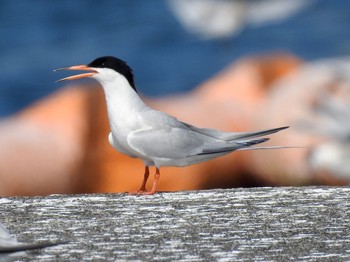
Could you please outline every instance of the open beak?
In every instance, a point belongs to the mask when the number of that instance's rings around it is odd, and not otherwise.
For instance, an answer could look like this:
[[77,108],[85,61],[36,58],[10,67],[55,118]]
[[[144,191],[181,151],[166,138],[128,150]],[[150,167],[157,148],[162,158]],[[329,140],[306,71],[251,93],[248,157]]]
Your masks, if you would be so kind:
[[53,71],[55,72],[57,71],[68,70],[72,70],[87,71],[91,71],[88,73],[79,74],[64,78],[58,80],[55,82],[59,82],[69,80],[73,80],[83,78],[90,77],[99,72],[91,68],[86,65],[76,65],[78,66],[73,66],[64,68],[60,68]]

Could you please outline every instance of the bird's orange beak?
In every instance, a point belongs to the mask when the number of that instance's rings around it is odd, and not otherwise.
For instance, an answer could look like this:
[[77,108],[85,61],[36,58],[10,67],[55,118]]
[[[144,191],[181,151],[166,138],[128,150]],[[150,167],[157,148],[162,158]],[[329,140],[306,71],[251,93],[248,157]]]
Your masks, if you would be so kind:
[[64,68],[60,68],[53,71],[56,72],[56,71],[69,70],[73,70],[86,71],[90,71],[90,73],[87,73],[79,74],[64,78],[58,80],[55,82],[59,82],[69,80],[73,80],[83,78],[90,77],[99,72],[91,68],[86,65],[76,65],[78,66],[73,66]]

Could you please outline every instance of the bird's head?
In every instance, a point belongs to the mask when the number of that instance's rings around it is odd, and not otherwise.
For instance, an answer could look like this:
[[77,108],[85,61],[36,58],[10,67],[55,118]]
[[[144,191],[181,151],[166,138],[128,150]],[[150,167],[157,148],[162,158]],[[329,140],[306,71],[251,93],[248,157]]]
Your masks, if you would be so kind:
[[136,91],[132,70],[124,61],[118,58],[110,56],[103,56],[105,57],[100,57],[94,60],[86,65],[80,65],[67,67],[54,70],[54,71],[69,70],[88,71],[88,73],[84,73],[75,75],[69,77],[63,78],[57,81],[58,82],[69,80],[73,80],[77,79],[91,77],[89,78],[94,78],[100,82],[104,82],[113,81],[116,77],[120,75],[124,76],[129,83],[132,88]]

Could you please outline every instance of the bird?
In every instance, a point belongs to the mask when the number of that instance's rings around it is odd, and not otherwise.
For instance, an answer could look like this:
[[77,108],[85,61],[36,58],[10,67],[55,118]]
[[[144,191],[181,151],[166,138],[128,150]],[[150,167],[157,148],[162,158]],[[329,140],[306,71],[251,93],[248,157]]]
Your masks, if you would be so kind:
[[238,35],[247,27],[257,27],[269,24],[278,23],[289,18],[315,3],[317,1],[311,0],[296,0],[292,1],[286,0],[233,0],[168,0],[169,8],[185,29],[197,35],[204,40],[215,39],[223,39]]
[[[160,175],[160,168],[165,166],[182,167],[202,162],[225,155],[237,150],[286,148],[282,146],[258,147],[251,147],[270,140],[264,136],[278,132],[289,127],[287,126],[251,132],[225,132],[208,128],[200,128],[184,122],[164,112],[153,109],[142,100],[136,88],[133,72],[126,62],[121,59],[111,56],[102,56],[87,64],[60,68],[53,71],[72,70],[86,71],[88,72],[63,78],[55,82],[59,82],[84,78],[92,78],[98,81],[104,90],[110,127],[108,139],[112,147],[118,151],[133,158],[138,158],[143,161],[145,169],[142,183],[138,191],[131,193],[146,195],[151,195],[156,193]],[[149,167],[155,166],[156,170],[151,190],[147,192],[146,185],[150,172]]]
[[[27,243],[19,242],[16,238],[12,236],[3,223],[0,222],[0,261],[14,261],[16,256],[16,255],[20,255],[22,251],[32,250],[45,248],[68,243],[66,242],[49,242],[49,241],[38,243]],[[10,258],[14,258],[13,260]]]

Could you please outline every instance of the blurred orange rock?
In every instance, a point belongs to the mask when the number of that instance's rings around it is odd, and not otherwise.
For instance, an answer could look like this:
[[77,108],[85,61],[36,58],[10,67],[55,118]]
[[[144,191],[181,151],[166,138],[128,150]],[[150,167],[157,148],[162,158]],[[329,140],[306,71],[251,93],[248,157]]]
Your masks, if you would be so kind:
[[[0,195],[43,195],[53,193],[116,192],[132,191],[138,189],[142,180],[144,168],[140,160],[130,158],[114,150],[108,142],[109,127],[103,92],[97,85],[89,86],[76,86],[62,89],[10,118],[3,120],[0,124],[0,180]],[[262,122],[260,117],[265,117],[264,107],[268,99],[269,87],[275,81],[299,68],[302,62],[291,55],[281,54],[263,57],[241,59],[188,94],[158,99],[145,99],[147,103],[153,107],[171,114],[183,121],[202,127],[216,128],[227,131],[245,131],[276,127],[280,125],[289,125],[288,120],[274,122],[270,119]],[[266,185],[268,182],[273,185],[284,184],[285,181],[274,180],[260,174],[256,168],[252,167],[256,162],[259,167],[260,161],[255,159],[255,155],[267,152],[247,152],[238,152],[204,163],[182,168],[162,168],[159,191],[202,189],[218,187],[251,186]],[[272,143],[286,145],[288,141],[281,139],[275,140],[273,135]],[[297,184],[300,182],[287,179],[289,184]],[[269,159],[271,161],[268,165],[274,166],[273,160]],[[149,183],[154,179],[151,175]]]
[[262,154],[252,152],[251,162],[247,167],[255,174],[271,185],[315,185],[319,184],[336,185],[346,185],[350,183],[349,161],[350,151],[349,143],[350,129],[350,76],[350,59],[338,57],[305,63],[291,73],[280,78],[270,85],[268,95],[262,104],[254,122],[256,127],[263,125],[279,125],[287,123],[292,126],[288,132],[276,134],[270,144],[286,144],[294,146],[302,146],[307,148],[302,149],[280,150],[268,150]]
[[86,118],[87,98],[87,89],[77,88],[64,89],[45,99],[34,104],[22,112],[7,119],[3,119],[0,123],[0,196],[19,195],[41,195],[53,193],[75,193],[83,175],[79,173],[82,159],[85,153],[85,141],[89,123]]

